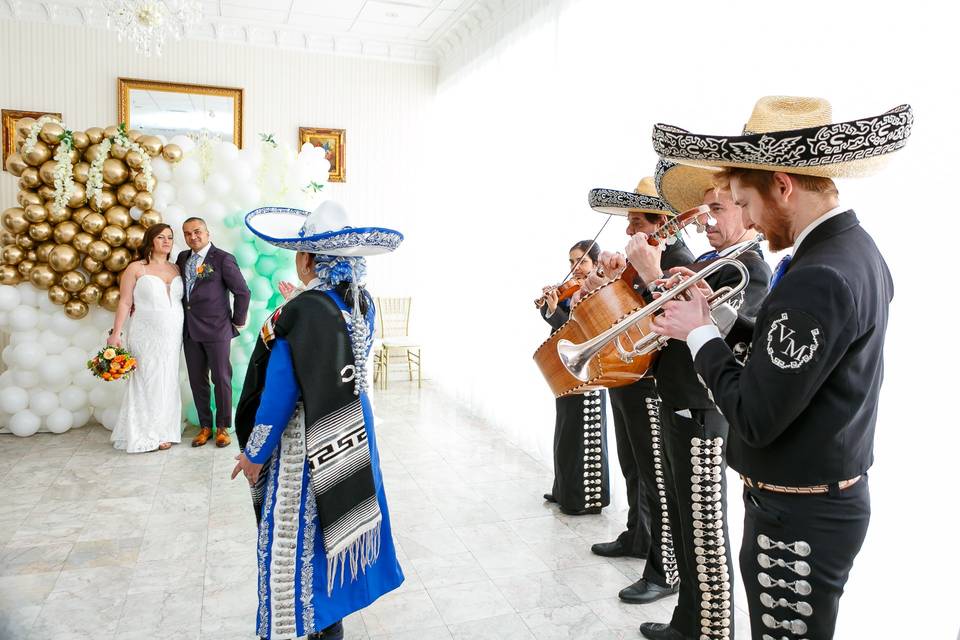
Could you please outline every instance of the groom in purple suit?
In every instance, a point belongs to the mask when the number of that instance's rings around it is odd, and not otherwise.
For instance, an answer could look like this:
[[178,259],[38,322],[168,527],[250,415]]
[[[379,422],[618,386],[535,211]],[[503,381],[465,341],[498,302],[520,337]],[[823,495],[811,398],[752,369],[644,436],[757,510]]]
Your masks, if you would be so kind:
[[[185,221],[182,228],[189,250],[180,253],[176,262],[184,281],[184,319],[183,342],[190,384],[198,415],[201,431],[192,442],[192,447],[203,446],[211,438],[214,421],[210,406],[210,383],[212,379],[215,392],[216,412],[216,445],[221,448],[231,443],[227,431],[231,427],[232,411],[232,368],[229,360],[231,340],[237,336],[245,323],[250,299],[250,292],[233,255],[214,246],[209,241],[209,232],[203,218],[191,217]],[[232,312],[228,292],[233,294]]]

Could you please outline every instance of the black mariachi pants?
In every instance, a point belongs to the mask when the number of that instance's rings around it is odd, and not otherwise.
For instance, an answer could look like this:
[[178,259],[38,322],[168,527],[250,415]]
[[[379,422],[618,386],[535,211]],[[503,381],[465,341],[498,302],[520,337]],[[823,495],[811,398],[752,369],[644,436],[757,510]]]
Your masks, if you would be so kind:
[[854,485],[842,491],[833,486],[829,494],[802,495],[777,493],[744,487],[745,520],[740,562],[748,603],[753,640],[829,640],[833,638],[840,597],[856,556],[864,541],[870,518],[869,488],[865,475]]
[[675,560],[668,516],[665,503],[666,490],[662,468],[660,439],[659,402],[653,379],[644,378],[630,385],[609,390],[616,436],[618,457],[626,483],[629,509],[626,530],[618,538],[630,554],[647,558],[642,578],[661,587],[675,583]]
[[668,505],[680,581],[678,602],[674,610],[670,625],[686,637],[701,640],[734,638],[732,589],[733,585],[733,561],[727,526],[726,448],[729,425],[717,409],[690,409],[690,418],[677,414],[681,409],[662,404],[661,414],[669,495]]
[[569,511],[577,511],[597,507],[601,508],[609,505],[609,475],[607,459],[605,394],[602,390],[569,395],[556,399],[556,420],[554,438],[554,467],[555,477],[552,494],[559,505]]

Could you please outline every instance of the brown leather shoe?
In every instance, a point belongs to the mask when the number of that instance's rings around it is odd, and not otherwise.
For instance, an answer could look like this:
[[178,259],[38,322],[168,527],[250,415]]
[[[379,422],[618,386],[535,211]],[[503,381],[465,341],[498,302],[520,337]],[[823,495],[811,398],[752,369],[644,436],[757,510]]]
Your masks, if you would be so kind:
[[226,429],[224,428],[218,428],[216,436],[216,446],[220,448],[224,447],[230,444],[231,441]]
[[198,435],[193,439],[192,443],[192,447],[197,447],[205,445],[210,438],[211,438],[212,432],[211,428],[207,427],[203,427]]

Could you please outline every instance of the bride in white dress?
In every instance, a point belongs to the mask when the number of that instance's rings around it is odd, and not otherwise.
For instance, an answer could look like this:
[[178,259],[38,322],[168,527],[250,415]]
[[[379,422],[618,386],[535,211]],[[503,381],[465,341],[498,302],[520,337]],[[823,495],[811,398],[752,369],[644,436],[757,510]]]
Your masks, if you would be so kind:
[[[174,443],[180,443],[182,427],[179,368],[183,329],[183,281],[176,266],[168,261],[173,245],[173,232],[167,224],[156,224],[146,231],[140,253],[142,259],[130,264],[123,273],[120,283],[120,299],[108,345],[126,347],[137,360],[137,366],[127,382],[117,420],[111,438],[115,448],[134,453],[168,449]],[[127,327],[121,341],[121,332],[126,321]]]

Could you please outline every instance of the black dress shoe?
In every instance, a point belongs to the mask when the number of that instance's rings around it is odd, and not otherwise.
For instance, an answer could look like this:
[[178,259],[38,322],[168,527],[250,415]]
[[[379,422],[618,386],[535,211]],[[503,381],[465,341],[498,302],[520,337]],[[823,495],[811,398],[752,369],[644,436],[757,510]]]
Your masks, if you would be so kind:
[[310,634],[307,636],[307,640],[343,640],[344,636],[344,631],[342,621],[338,621],[319,632]]
[[555,503],[557,502],[555,498],[552,493],[544,493],[543,496],[544,500],[550,503]]
[[600,514],[601,512],[601,507],[592,507],[580,510],[571,510],[561,506],[560,510],[563,514],[571,516],[591,515]]
[[623,543],[618,539],[611,542],[599,543],[591,545],[591,551],[596,555],[604,557],[629,557],[646,558],[646,553],[639,555],[629,552]]
[[690,640],[672,627],[668,624],[662,623],[643,623],[640,627],[640,633],[645,637],[651,640]]
[[663,587],[649,582],[644,579],[640,580],[620,591],[618,595],[621,600],[630,604],[647,604],[677,593],[678,589],[678,585]]

